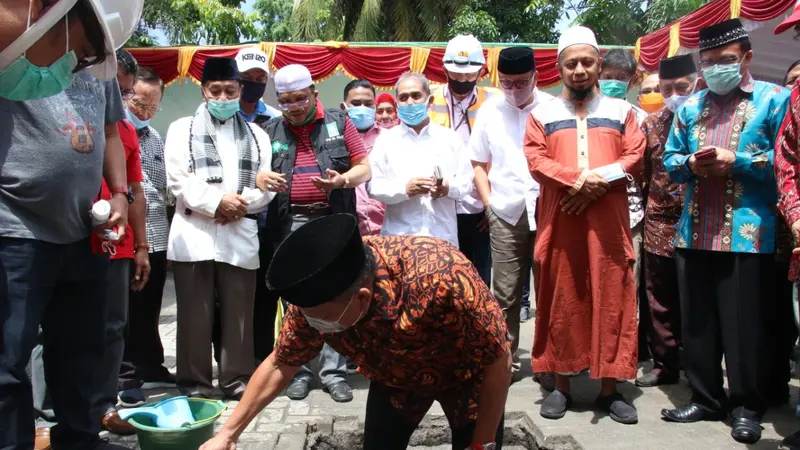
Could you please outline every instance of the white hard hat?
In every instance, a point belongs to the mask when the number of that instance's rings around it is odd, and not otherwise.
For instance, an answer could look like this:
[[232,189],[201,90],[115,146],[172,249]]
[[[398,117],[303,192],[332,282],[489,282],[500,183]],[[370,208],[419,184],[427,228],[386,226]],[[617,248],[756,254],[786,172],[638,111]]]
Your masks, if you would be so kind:
[[144,0],[88,0],[97,17],[105,36],[106,50],[107,55],[104,62],[89,69],[89,73],[102,80],[113,80],[117,73],[117,67],[116,50],[122,47],[134,33],[138,27],[142,12]]
[[486,63],[481,44],[473,35],[459,35],[450,40],[447,46],[443,59],[444,66],[449,72],[458,73],[474,73],[480,71]]
[[[117,64],[115,53],[130,37],[138,26],[142,11],[144,0],[85,0],[91,7],[95,13],[105,38],[107,57],[103,64],[90,68],[90,72],[99,79],[110,80],[116,76]],[[55,25],[63,19],[79,0],[59,0],[41,17],[20,36],[0,53],[0,70],[5,69],[42,37]]]

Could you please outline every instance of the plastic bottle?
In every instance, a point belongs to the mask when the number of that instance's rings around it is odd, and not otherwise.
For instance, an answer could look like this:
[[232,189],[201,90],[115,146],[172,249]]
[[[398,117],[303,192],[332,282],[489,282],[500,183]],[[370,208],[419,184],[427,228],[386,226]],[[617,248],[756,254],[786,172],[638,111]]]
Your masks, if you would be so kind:
[[[111,206],[109,202],[101,199],[94,204],[91,211],[92,221],[93,228],[107,223],[111,213]],[[104,232],[104,237],[109,240],[116,241],[119,237],[116,231],[107,228]]]

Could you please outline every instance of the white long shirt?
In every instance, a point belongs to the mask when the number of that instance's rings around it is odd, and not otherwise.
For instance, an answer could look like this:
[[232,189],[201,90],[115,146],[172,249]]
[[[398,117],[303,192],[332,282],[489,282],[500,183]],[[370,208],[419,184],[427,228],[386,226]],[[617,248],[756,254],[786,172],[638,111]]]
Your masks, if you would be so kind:
[[[368,188],[371,197],[386,204],[382,235],[401,235],[430,236],[445,239],[458,246],[456,201],[469,193],[473,187],[474,173],[461,140],[453,130],[431,122],[418,134],[403,123],[381,133],[376,141],[370,156],[372,175]],[[409,197],[406,192],[407,183],[414,177],[433,177],[435,165],[440,167],[443,177],[449,184],[449,195],[434,200],[427,194]]]
[[533,179],[528,168],[528,163],[523,150],[523,141],[528,117],[535,106],[552,98],[552,95],[536,90],[533,104],[521,109],[508,103],[504,97],[495,97],[489,100],[479,109],[468,146],[472,161],[483,163],[491,162],[491,168],[488,173],[489,182],[491,187],[490,206],[495,214],[508,223],[516,225],[526,210],[531,231],[536,230],[535,215],[535,207],[539,192],[539,185]]
[[[233,121],[229,120],[222,124],[217,123],[217,150],[221,160],[223,172],[223,182],[210,184],[190,172],[190,154],[189,150],[191,117],[185,117],[172,123],[165,139],[165,160],[169,189],[176,198],[176,212],[170,229],[167,256],[169,260],[184,262],[216,261],[247,269],[256,270],[259,266],[258,252],[259,248],[257,221],[248,217],[223,225],[215,223],[214,215],[224,195],[237,193],[238,187],[239,157],[233,130]],[[263,192],[256,188],[245,188],[241,195],[248,201],[247,214],[255,214],[264,210],[275,194],[271,192]],[[272,153],[269,137],[259,126],[249,124],[260,149],[260,171],[270,170]],[[186,215],[188,209],[192,214]]]
[[[444,95],[448,109],[451,113],[451,127],[458,125],[454,130],[464,145],[463,149],[466,150],[470,137],[470,128],[468,116],[469,110],[477,96],[477,88],[474,88],[472,93],[459,101],[454,99],[449,89],[446,86]],[[458,214],[477,214],[485,210],[477,189],[473,186],[469,193],[456,203],[456,209]]]

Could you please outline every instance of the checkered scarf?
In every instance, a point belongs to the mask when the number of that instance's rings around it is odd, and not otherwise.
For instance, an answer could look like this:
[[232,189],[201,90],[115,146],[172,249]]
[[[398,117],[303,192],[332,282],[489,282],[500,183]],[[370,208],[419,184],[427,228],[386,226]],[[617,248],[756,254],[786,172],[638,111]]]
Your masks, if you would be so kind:
[[[206,106],[193,117],[190,129],[190,158],[191,170],[199,177],[208,183],[223,183],[223,171],[219,154],[217,148],[215,119],[210,114]],[[229,120],[233,120],[234,137],[239,157],[238,194],[242,193],[244,188],[256,188],[256,175],[260,165],[260,149],[251,129],[241,116],[237,113]]]

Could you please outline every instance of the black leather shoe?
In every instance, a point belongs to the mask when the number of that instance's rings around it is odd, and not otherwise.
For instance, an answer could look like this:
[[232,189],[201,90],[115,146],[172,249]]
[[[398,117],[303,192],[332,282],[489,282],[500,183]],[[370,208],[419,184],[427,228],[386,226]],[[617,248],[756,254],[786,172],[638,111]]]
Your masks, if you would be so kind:
[[763,427],[762,427],[758,421],[745,418],[735,418],[732,422],[732,427],[731,436],[738,442],[746,444],[754,444],[760,440]]
[[778,450],[800,450],[800,431],[799,431],[783,439],[783,441],[778,445]]
[[691,404],[688,406],[683,408],[673,409],[662,409],[661,413],[664,419],[674,422],[685,423],[691,423],[701,421],[716,421],[723,420],[726,415],[722,412],[712,411],[695,404]]
[[659,373],[650,372],[635,380],[635,385],[639,387],[654,387],[662,385],[666,385],[677,384],[679,381],[679,376],[661,372]]
[[353,400],[353,396],[352,391],[350,387],[346,381],[339,381],[323,388],[324,391],[330,394],[331,398],[336,402],[344,403],[345,402],[349,402]]
[[541,405],[540,411],[540,415],[545,418],[555,420],[562,418],[566,413],[572,404],[572,399],[571,395],[554,389],[547,397],[545,397]]
[[293,379],[286,391],[287,397],[293,400],[303,400],[309,395],[310,389],[309,385],[309,381],[304,379]]

